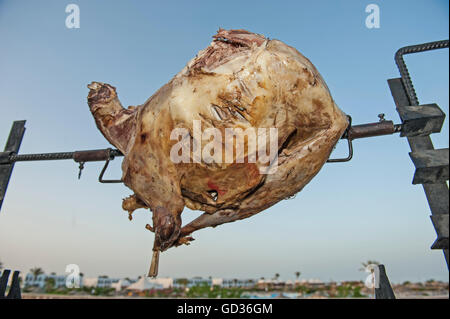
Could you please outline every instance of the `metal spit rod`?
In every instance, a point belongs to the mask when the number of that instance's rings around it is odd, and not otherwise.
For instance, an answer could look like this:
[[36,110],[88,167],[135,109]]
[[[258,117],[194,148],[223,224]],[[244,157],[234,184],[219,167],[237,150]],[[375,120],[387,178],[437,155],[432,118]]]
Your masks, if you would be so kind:
[[[81,164],[80,167],[86,162],[103,161],[108,161],[123,155],[119,150],[108,148],[106,149],[88,150],[69,152],[43,153],[29,154],[16,154],[12,152],[0,152],[0,164],[8,164],[16,162],[31,161],[64,160],[72,159],[76,162]],[[342,139],[346,139],[350,141],[356,139],[395,134],[401,131],[401,124],[395,124],[391,121],[382,119],[378,122],[358,125],[350,125],[341,138]]]

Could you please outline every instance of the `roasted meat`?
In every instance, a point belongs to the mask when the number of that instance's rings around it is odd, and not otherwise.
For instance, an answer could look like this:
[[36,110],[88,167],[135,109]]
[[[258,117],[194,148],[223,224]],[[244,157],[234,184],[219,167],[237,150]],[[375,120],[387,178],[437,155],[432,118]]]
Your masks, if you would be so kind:
[[[138,208],[149,208],[153,213],[152,224],[145,227],[155,233],[153,260],[149,275],[156,276],[159,253],[171,247],[189,243],[193,232],[202,228],[211,227],[249,217],[300,191],[319,171],[348,125],[347,117],[335,104],[323,79],[312,63],[295,49],[278,40],[271,40],[263,36],[243,30],[226,30],[220,29],[209,46],[200,52],[169,82],[162,87],[143,104],[136,107],[122,108],[114,86],[94,81],[89,86],[88,104],[98,127],[107,140],[125,155],[122,165],[124,183],[135,193],[123,201],[123,209],[131,213]],[[181,215],[185,206],[205,213],[183,227]]]

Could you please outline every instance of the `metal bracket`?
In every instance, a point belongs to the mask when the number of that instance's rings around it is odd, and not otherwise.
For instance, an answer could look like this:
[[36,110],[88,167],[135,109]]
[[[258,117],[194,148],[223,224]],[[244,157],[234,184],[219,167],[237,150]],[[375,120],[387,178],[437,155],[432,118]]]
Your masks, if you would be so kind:
[[433,224],[435,228],[437,234],[437,238],[436,240],[431,247],[431,249],[449,249],[449,215],[448,213],[446,214],[438,214],[430,216]]
[[402,121],[403,127],[400,135],[401,137],[424,136],[434,133],[438,133],[441,131],[445,118],[445,113],[441,110],[437,104],[429,104],[425,105],[409,106],[411,105],[404,106],[398,105],[397,110]]
[[347,139],[348,145],[348,155],[346,158],[328,159],[327,162],[328,163],[347,162],[351,160],[353,156],[353,149],[352,140],[350,136],[349,135],[349,131],[351,127],[352,123],[352,119],[351,116],[347,115],[349,123],[349,124],[345,132],[344,133],[342,138],[343,138]]
[[346,158],[328,159],[327,162],[328,163],[347,162],[350,161],[353,157],[353,149],[352,140],[349,138],[347,138],[348,148],[348,155]]
[[109,164],[110,160],[112,160],[114,159],[114,155],[112,153],[112,149],[110,148],[107,149],[108,152],[108,156],[106,160],[105,164],[99,176],[99,182],[102,183],[123,183],[123,181],[122,179],[118,180],[104,180],[103,177],[106,170]]
[[444,149],[422,150],[408,153],[416,168],[414,175],[413,182],[414,185],[419,184],[426,184],[445,183],[445,181],[449,180],[449,148]]

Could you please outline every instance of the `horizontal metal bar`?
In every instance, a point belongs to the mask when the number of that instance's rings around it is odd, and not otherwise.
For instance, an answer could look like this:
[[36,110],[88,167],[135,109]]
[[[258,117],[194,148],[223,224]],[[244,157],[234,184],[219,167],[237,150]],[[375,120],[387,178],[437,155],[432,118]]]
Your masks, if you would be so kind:
[[[78,151],[74,152],[73,158],[75,162],[83,162],[102,161],[109,160],[114,157],[119,155],[114,155],[112,149],[98,149],[100,150],[96,150]],[[122,153],[119,154],[122,155]]]
[[[72,159],[77,162],[83,162],[102,161],[106,160],[109,156],[111,157],[124,156],[118,149],[98,149],[96,150],[88,150],[69,152],[43,153],[31,154],[19,154],[0,152],[0,161],[3,163],[11,163],[23,161],[35,161],[58,160],[63,160]],[[352,139],[364,138],[376,136],[392,134],[398,132],[399,132],[399,125],[394,125],[392,121],[382,121],[377,123],[373,123],[351,126],[347,132],[342,138],[345,139],[349,138]]]
[[394,125],[393,121],[384,120],[379,122],[373,123],[364,124],[352,126],[349,129],[347,133],[343,138],[347,138],[352,140],[355,139],[386,135],[390,135],[401,131],[401,125]]
[[[99,161],[106,160],[106,155],[109,151],[110,156],[114,157],[123,155],[119,150],[115,149],[100,149],[98,150],[90,150],[70,152],[49,153],[27,154],[11,154],[5,157],[4,161],[10,163],[22,161],[34,161],[57,160],[63,160],[72,159],[78,162],[82,162]],[[0,153],[0,157],[4,153]]]

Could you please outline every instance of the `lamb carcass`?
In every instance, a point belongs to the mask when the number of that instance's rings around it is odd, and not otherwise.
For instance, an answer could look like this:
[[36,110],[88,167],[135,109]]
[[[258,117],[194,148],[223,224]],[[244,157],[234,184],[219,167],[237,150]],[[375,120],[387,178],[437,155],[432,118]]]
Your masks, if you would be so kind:
[[[123,201],[123,209],[131,213],[138,208],[151,208],[153,225],[145,226],[155,233],[152,264],[149,275],[156,277],[159,253],[171,247],[189,243],[193,238],[189,235],[200,229],[247,218],[300,191],[319,171],[348,125],[347,117],[335,104],[323,79],[312,63],[295,49],[277,40],[271,40],[260,35],[243,30],[226,30],[220,29],[209,46],[200,52],[168,83],[163,86],[142,105],[123,108],[114,87],[106,83],[92,82],[89,86],[88,104],[99,129],[110,143],[119,149],[125,156],[122,164],[123,182],[135,193]],[[245,147],[253,141],[245,132],[249,129],[272,129],[277,139],[267,138],[257,145],[257,149],[244,148],[231,153],[231,160],[223,160],[231,145],[236,147],[238,138],[243,138]],[[195,131],[200,127],[203,132],[209,128],[221,133],[222,140],[213,139],[214,147],[208,161],[198,157],[202,150],[198,151],[209,139]],[[183,227],[181,215],[185,206],[205,213]],[[223,137],[229,128],[237,130],[234,142],[227,144]],[[260,161],[258,156],[274,145],[276,149],[268,161]],[[190,146],[181,161],[172,158],[187,150],[182,147],[174,152],[174,146]],[[177,129],[186,135],[173,138]]]

